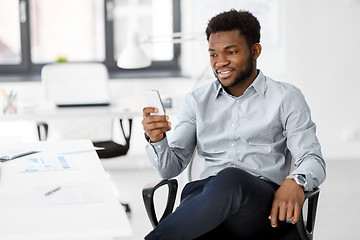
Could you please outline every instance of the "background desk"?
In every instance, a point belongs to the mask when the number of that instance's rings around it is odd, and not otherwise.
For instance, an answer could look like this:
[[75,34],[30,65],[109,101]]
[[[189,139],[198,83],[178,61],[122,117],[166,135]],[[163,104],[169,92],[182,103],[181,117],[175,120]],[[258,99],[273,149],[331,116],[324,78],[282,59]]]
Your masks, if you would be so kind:
[[[0,239],[4,240],[13,239],[97,239],[110,239],[114,237],[123,237],[131,235],[131,228],[124,210],[113,192],[109,181],[97,155],[94,150],[90,140],[76,140],[74,141],[45,142],[17,145],[0,145],[1,152],[6,150],[28,148],[39,150],[42,152],[23,158],[38,157],[49,157],[64,156],[70,160],[74,169],[59,171],[29,172],[25,173],[19,171],[19,163],[22,159],[13,160],[2,164],[0,188]],[[47,203],[48,199],[59,197],[69,186],[76,187],[89,187],[94,195],[94,201],[57,203]],[[56,186],[62,186],[62,189],[48,197],[45,197],[45,192]]]
[[106,116],[107,117],[130,118],[136,116],[142,116],[142,104],[136,104],[131,108],[114,105],[99,107],[73,107],[57,108],[54,104],[48,103],[43,103],[45,104],[33,107],[25,108],[20,108],[17,114],[4,114],[0,115],[0,120],[25,120],[44,121],[54,119],[70,117],[102,117]]
[[[78,139],[107,140],[113,136],[113,119],[126,119],[133,118],[136,116],[142,116],[142,107],[141,103],[135,104],[133,108],[125,107],[124,105],[112,104],[111,106],[97,107],[74,107],[58,108],[53,104],[44,102],[43,104],[27,108],[21,107],[17,114],[0,114],[0,121],[9,122],[13,122],[26,121],[29,126],[25,132],[30,132],[35,129],[36,123],[49,123],[49,128],[50,138],[54,136],[59,136],[54,139]],[[5,129],[1,135],[18,136],[21,134],[12,134],[10,129]],[[45,134],[42,130],[41,140],[46,140]],[[88,125],[95,127],[89,130],[85,127]],[[23,137],[17,137],[27,141]],[[32,135],[35,136],[35,132],[34,130]],[[30,123],[35,121],[35,125]],[[75,132],[79,132],[78,137]],[[41,126],[43,124],[37,124]]]

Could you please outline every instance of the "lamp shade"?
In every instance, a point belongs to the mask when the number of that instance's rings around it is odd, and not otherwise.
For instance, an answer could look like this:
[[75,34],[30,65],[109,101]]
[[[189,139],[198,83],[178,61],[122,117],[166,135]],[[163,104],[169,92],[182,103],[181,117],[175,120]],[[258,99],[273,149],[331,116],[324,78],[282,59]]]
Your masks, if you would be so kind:
[[121,68],[128,69],[135,69],[148,67],[151,65],[151,61],[149,58],[141,48],[139,38],[137,32],[133,32],[128,34],[127,43],[125,47],[122,52],[121,52],[117,61],[117,66]]

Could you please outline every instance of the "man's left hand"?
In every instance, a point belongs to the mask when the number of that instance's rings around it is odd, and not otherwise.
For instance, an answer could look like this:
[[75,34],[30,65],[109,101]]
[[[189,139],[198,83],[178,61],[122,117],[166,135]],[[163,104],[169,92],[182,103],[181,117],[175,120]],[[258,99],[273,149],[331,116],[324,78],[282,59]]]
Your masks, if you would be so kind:
[[294,224],[299,220],[302,207],[304,200],[304,194],[303,187],[299,185],[292,179],[285,179],[284,181],[275,194],[272,206],[271,213],[269,217],[272,227],[277,227],[278,220],[283,221],[287,219],[293,219],[290,221]]

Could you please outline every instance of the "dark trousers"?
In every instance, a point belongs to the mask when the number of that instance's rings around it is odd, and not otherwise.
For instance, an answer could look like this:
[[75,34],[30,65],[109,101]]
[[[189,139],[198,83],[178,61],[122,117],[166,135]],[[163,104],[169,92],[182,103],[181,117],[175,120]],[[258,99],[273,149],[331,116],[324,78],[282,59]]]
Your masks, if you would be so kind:
[[266,236],[267,239],[277,231],[271,227],[269,218],[274,194],[279,185],[273,183],[256,177],[240,169],[234,168],[227,168],[222,171],[213,177],[189,183],[184,187],[181,197],[181,204],[173,213],[166,218],[150,233],[144,238],[148,240],[152,239],[165,240],[217,239],[262,239]]

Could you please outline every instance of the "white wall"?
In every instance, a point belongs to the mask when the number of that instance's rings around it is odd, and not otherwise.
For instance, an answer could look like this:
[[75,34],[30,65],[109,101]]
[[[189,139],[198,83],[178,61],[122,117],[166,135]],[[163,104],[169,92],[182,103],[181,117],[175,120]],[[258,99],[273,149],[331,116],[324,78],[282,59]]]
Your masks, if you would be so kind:
[[313,116],[318,126],[318,134],[322,143],[324,155],[328,158],[360,158],[360,110],[357,106],[360,102],[360,79],[356,71],[359,66],[358,57],[360,53],[360,30],[359,26],[360,18],[360,1],[354,0],[321,0],[309,1],[294,0],[286,2],[286,19],[286,50],[287,66],[284,80],[291,82],[301,88],[312,110]]
[[[360,83],[357,71],[360,63],[358,59],[360,52],[360,0],[277,0],[272,2],[279,5],[280,29],[280,43],[275,46],[263,46],[263,53],[260,57],[258,67],[263,70],[265,74],[278,80],[293,83],[302,90],[312,110],[313,118],[317,125],[318,135],[323,147],[323,153],[326,159],[341,159],[360,158],[360,110],[357,106],[360,102]],[[200,2],[205,0],[186,0],[183,5],[183,26],[187,27],[182,31],[204,31],[207,22],[199,17],[203,13],[209,20],[215,10],[204,8],[193,8]],[[205,41],[193,44],[190,52],[184,51],[187,56],[183,58],[183,64],[184,70],[195,75],[204,63],[208,63],[207,50],[207,43]],[[225,1],[218,4],[218,12],[232,8],[240,9],[242,0],[237,1]],[[205,1],[204,5],[212,5],[215,1]],[[261,22],[262,27],[267,23]]]

